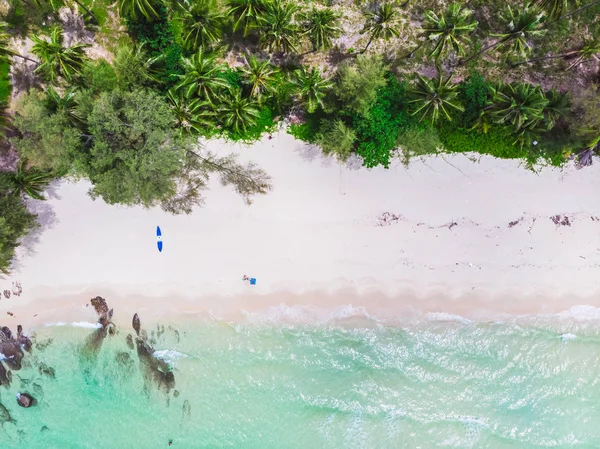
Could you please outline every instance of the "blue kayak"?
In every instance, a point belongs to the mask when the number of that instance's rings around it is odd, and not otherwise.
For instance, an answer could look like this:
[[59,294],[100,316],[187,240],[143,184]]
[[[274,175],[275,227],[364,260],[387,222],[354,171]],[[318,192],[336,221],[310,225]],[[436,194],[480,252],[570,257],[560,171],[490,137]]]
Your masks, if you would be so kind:
[[159,226],[157,226],[156,231],[157,240],[157,244],[159,252],[162,252],[163,247],[162,236],[161,230]]

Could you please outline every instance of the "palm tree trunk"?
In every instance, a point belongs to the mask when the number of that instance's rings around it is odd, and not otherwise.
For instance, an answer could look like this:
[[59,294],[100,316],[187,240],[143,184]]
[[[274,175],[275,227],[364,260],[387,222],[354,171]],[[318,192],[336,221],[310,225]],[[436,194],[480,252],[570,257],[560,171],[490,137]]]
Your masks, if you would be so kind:
[[85,6],[78,0],[74,0],[77,4],[87,12],[87,14],[91,16],[94,22],[95,23],[96,23],[97,25],[98,21],[94,13]]
[[498,46],[503,43],[506,42],[506,39],[501,39],[495,43],[487,46],[470,56],[465,60],[462,61],[460,65],[464,65],[476,57],[497,46]]
[[15,57],[17,57],[27,61],[35,63],[37,65],[41,64],[39,62],[39,61],[34,60],[30,58],[29,57],[14,53],[12,56]]
[[373,39],[372,35],[364,49],[361,52],[361,54],[365,53],[368,48],[371,44],[373,40]]
[[572,51],[570,52],[569,52],[557,55],[551,55],[542,57],[534,58],[516,63],[511,65],[513,66],[511,67],[516,67],[527,63],[536,62],[548,59],[553,59],[564,58],[572,55],[577,53],[579,51]]
[[596,1],[590,3],[579,8],[572,12],[559,17],[556,21],[557,22],[565,18],[569,17],[578,13],[599,3],[600,3],[600,0],[596,0]]

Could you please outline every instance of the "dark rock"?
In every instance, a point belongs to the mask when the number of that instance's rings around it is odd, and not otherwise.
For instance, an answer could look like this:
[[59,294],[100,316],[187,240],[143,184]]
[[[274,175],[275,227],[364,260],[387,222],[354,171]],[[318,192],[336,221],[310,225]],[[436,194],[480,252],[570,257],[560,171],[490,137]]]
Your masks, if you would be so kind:
[[140,319],[137,313],[135,313],[133,317],[132,324],[132,326],[138,336],[140,335],[140,331],[141,325]]
[[0,327],[0,340],[4,341],[7,340],[11,340],[12,338],[12,333],[10,329],[8,327],[4,326],[2,327]]
[[37,402],[34,397],[33,397],[27,393],[17,393],[16,398],[17,396],[17,402],[21,407],[28,408],[32,406],[36,405]]
[[108,314],[109,310],[108,306],[105,299],[99,296],[96,297],[91,299],[91,304],[94,308],[99,316],[105,316]]
[[174,390],[173,395],[175,398],[179,397],[180,394],[178,390]]
[[11,384],[8,374],[10,371],[7,372],[6,368],[4,367],[2,363],[0,363],[0,386],[4,386],[8,387]]
[[126,338],[126,343],[129,349],[133,350],[135,346],[133,340],[133,338],[131,334],[128,334]]

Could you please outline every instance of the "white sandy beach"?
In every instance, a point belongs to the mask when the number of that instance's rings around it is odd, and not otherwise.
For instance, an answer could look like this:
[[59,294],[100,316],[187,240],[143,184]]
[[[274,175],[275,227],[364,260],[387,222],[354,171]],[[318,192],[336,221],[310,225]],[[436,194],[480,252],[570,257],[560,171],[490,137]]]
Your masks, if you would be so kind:
[[[87,182],[62,183],[52,190],[47,202],[32,202],[44,226],[21,246],[12,277],[0,280],[0,290],[10,289],[13,281],[21,281],[23,295],[0,300],[0,313],[13,312],[19,321],[36,323],[48,321],[64,313],[65,307],[80,309],[92,296],[103,295],[116,310],[143,308],[158,314],[180,311],[230,311],[259,309],[284,303],[342,307],[346,305],[383,309],[391,313],[414,307],[429,311],[464,313],[481,308],[508,313],[559,311],[578,304],[600,305],[600,163],[583,170],[543,168],[536,174],[515,161],[457,155],[414,160],[408,169],[398,163],[389,169],[355,169],[342,166],[283,132],[249,147],[211,141],[210,148],[221,153],[240,152],[242,159],[255,161],[273,177],[273,191],[248,206],[231,189],[215,184],[206,194],[206,205],[189,216],[172,216],[156,209],[114,207],[87,197]],[[163,231],[164,252],[157,252],[155,231],[158,224]],[[550,216],[567,215],[571,226],[556,226]],[[251,287],[242,281],[243,274],[257,278],[257,285]],[[382,226],[381,217],[384,212],[398,216]]]

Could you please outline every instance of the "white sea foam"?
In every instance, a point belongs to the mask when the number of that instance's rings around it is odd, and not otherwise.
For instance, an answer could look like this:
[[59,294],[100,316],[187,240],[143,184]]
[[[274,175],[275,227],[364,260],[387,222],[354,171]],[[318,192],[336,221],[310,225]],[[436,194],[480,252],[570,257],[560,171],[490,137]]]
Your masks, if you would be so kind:
[[583,321],[600,320],[600,308],[588,305],[576,305],[565,311],[558,313],[557,316],[564,319],[572,319],[578,321]]
[[188,355],[174,350],[158,350],[153,353],[153,356],[166,362],[170,365],[174,365],[175,362],[180,359],[189,357]]
[[321,324],[325,324],[330,322],[352,318],[364,318],[375,321],[380,321],[368,313],[364,307],[355,307],[350,304],[332,308],[323,308],[314,306],[300,305],[289,306],[282,303],[277,306],[273,306],[257,312],[256,311],[250,312],[246,310],[242,311],[248,322],[256,324],[265,323],[289,323],[296,324],[300,323]]
[[87,328],[92,329],[96,329],[101,327],[101,323],[81,322],[73,322],[69,324],[70,323],[62,322],[57,322],[55,323],[47,323],[43,325],[46,327],[61,327],[69,325],[73,327]]
[[469,324],[473,322],[466,318],[459,315],[449,313],[441,312],[431,312],[426,314],[426,319],[433,321],[448,321],[457,322],[465,324]]
[[563,341],[564,342],[575,339],[578,337],[574,334],[570,333],[566,333],[561,335],[560,336],[560,337]]
[[71,326],[76,327],[86,328],[95,329],[101,328],[103,326],[99,323],[83,322],[73,322],[72,321]]

